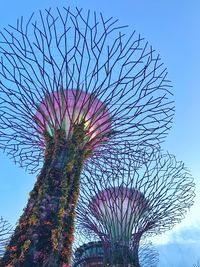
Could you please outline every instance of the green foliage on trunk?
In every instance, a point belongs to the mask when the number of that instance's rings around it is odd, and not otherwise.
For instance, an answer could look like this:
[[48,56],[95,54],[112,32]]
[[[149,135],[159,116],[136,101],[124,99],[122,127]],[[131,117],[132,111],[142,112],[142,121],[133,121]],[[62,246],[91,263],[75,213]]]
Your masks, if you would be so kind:
[[84,123],[74,126],[73,135],[69,141],[66,140],[64,130],[57,130],[55,137],[51,137],[48,133],[45,133],[46,147],[44,165],[29,198],[28,203],[21,217],[4,255],[0,262],[0,267],[21,267],[34,266],[43,267],[47,266],[57,267],[61,267],[70,263],[74,231],[75,209],[78,201],[80,181],[80,177],[83,165],[85,161],[92,152],[84,146],[85,131],[84,130]]

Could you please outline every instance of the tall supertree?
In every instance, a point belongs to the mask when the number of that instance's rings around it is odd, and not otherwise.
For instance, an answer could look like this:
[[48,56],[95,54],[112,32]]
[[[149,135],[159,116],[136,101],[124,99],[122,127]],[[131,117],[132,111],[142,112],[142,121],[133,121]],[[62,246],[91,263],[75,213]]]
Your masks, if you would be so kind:
[[[72,267],[101,267],[105,266],[105,257],[106,253],[105,252],[105,248],[100,240],[97,235],[95,235],[90,231],[76,231],[76,236],[74,245],[73,262]],[[139,258],[140,264],[142,267],[156,267],[158,263],[158,253],[155,249],[150,242],[141,242],[138,253],[139,254]]]
[[102,15],[84,13],[79,9],[72,11],[68,8],[53,10],[49,9],[39,13],[39,17],[33,14],[27,22],[22,18],[18,20],[15,26],[10,26],[0,33],[1,37],[0,46],[1,59],[0,64],[0,145],[14,161],[33,172],[41,169],[33,190],[30,194],[30,198],[13,236],[0,266],[46,266],[61,266],[70,262],[71,250],[73,239],[75,210],[79,192],[79,185],[82,168],[86,162],[95,164],[100,162],[100,158],[107,158],[107,151],[113,151],[112,155],[118,154],[126,141],[130,141],[132,153],[138,146],[140,153],[147,148],[156,146],[163,141],[170,127],[173,114],[173,104],[166,70],[161,62],[160,58],[146,41],[134,32],[130,34],[124,27],[119,26],[117,21],[112,18],[104,19]]
[[2,257],[9,242],[9,240],[13,232],[13,229],[10,223],[4,219],[2,218],[4,217],[0,217],[0,257]]
[[77,214],[78,228],[91,230],[99,237],[104,248],[105,266],[130,266],[137,267],[141,266],[139,260],[138,251],[141,238],[145,238],[159,234],[170,229],[177,223],[183,219],[186,212],[193,203],[194,193],[194,184],[192,178],[182,162],[177,161],[173,155],[167,154],[162,155],[160,151],[156,151],[150,155],[149,161],[138,167],[129,155],[116,162],[113,158],[113,169],[105,162],[104,166],[95,167],[84,171],[84,177],[77,209]]

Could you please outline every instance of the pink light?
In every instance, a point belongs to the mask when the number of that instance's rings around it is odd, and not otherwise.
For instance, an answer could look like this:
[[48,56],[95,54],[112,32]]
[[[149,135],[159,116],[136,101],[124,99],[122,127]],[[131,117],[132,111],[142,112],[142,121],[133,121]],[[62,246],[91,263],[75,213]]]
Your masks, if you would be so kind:
[[48,131],[51,136],[55,135],[56,129],[61,129],[65,130],[67,140],[69,138],[70,138],[73,132],[73,126],[80,123],[84,121],[86,136],[86,141],[92,143],[93,146],[97,146],[101,143],[107,141],[108,137],[107,136],[111,131],[111,122],[110,118],[109,113],[105,105],[98,99],[89,93],[74,89],[70,90],[62,90],[54,92],[51,94],[46,96],[44,100],[39,104],[37,112],[35,116],[35,120],[37,124],[37,129],[40,134],[44,134],[44,131]]
[[119,187],[109,188],[102,191],[95,196],[90,203],[90,209],[94,217],[99,221],[101,221],[111,239],[117,240],[121,240],[125,239],[126,241],[131,239],[132,231],[134,227],[148,208],[148,203],[143,194],[135,189],[121,186]]

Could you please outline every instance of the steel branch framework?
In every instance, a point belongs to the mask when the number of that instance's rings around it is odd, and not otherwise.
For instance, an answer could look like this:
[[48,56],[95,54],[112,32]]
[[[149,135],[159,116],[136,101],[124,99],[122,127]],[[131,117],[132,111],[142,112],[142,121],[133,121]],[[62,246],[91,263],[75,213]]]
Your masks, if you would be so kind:
[[[142,153],[142,162],[147,152],[162,142],[170,128],[173,114],[173,102],[171,98],[170,85],[167,79],[167,72],[159,57],[152,48],[140,35],[136,36],[135,32],[131,34],[124,27],[120,27],[114,18],[104,19],[102,15],[98,16],[89,12],[84,13],[78,9],[72,12],[69,8],[53,10],[49,9],[39,13],[39,18],[33,14],[26,23],[22,17],[15,26],[11,26],[0,33],[0,142],[0,148],[4,149],[19,165],[28,169],[33,172],[41,169],[36,183],[31,193],[30,198],[4,256],[1,260],[0,266],[12,265],[21,267],[30,266],[34,264],[40,266],[61,266],[70,262],[74,228],[75,210],[79,193],[79,186],[81,173],[87,160],[88,165],[95,166],[107,159],[111,160],[120,153],[122,147],[125,155],[133,154],[136,158]],[[43,161],[43,166],[38,165]]]
[[[104,265],[109,266],[106,262],[106,258],[105,257],[106,253],[105,249],[108,249],[103,246],[103,244],[97,235],[90,231],[86,230],[83,231],[77,231],[74,246],[74,250],[72,266],[75,267],[101,267],[106,266]],[[145,242],[142,240],[139,247],[138,252],[138,256],[140,264],[143,267],[156,267],[159,260],[158,259],[158,253],[154,247],[150,242]],[[119,264],[116,266],[120,266]]]
[[[50,96],[60,95],[60,90],[78,90],[98,99],[109,112],[109,120],[112,125],[109,141],[97,151],[101,154],[115,148],[115,144],[121,144],[128,139],[133,145],[150,146],[161,143],[169,130],[174,112],[170,89],[170,84],[167,78],[167,72],[160,59],[151,46],[139,35],[134,32],[131,35],[127,28],[119,26],[118,21],[112,18],[104,19],[102,15],[83,13],[81,9],[77,9],[73,12],[69,9],[64,8],[56,11],[50,9],[39,13],[39,17],[33,14],[27,22],[22,18],[18,20],[17,24],[1,31],[0,51],[1,55],[0,68],[0,145],[16,162],[32,171],[38,170],[39,161],[43,158],[44,144],[45,140],[41,132],[43,128],[38,126],[35,116],[41,103]],[[52,128],[62,128],[62,123],[55,126],[54,122],[48,118]],[[70,123],[75,122],[70,117]],[[55,119],[60,115],[56,113]]]
[[[121,155],[121,160],[114,159],[95,168],[85,169],[77,211],[78,228],[93,231],[100,239],[108,255],[108,264],[125,264],[122,266],[130,266],[127,264],[133,264],[133,266],[139,266],[138,255],[138,250],[140,238],[159,234],[170,229],[177,223],[183,219],[186,212],[193,203],[194,193],[194,184],[192,178],[182,162],[178,162],[173,155],[169,154],[162,155],[158,150],[151,154],[149,161],[138,167],[130,156]],[[107,166],[111,164],[113,168]]]
[[13,232],[12,225],[11,227],[10,223],[1,217],[0,218],[0,257],[2,257],[5,251],[6,247],[7,246],[11,236]]

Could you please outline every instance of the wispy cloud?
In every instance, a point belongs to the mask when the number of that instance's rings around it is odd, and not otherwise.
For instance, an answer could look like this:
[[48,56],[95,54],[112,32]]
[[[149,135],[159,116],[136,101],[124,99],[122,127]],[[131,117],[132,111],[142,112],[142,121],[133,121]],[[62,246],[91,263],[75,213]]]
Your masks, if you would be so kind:
[[200,245],[195,243],[185,244],[175,243],[173,244],[161,245],[157,247],[159,254],[159,262],[158,267],[192,267],[195,262],[199,259],[200,255]]
[[192,267],[195,262],[200,258],[200,223],[198,226],[198,224],[193,227],[187,228],[183,228],[178,231],[174,232],[168,238],[168,242],[165,244],[161,244],[157,246],[160,256],[160,261],[158,266],[161,267]]
[[185,244],[195,244],[195,243],[200,245],[200,228],[194,227],[195,228],[186,229],[183,231],[178,232],[176,233],[172,236],[171,243],[176,242],[174,243]]

